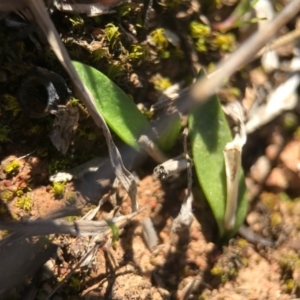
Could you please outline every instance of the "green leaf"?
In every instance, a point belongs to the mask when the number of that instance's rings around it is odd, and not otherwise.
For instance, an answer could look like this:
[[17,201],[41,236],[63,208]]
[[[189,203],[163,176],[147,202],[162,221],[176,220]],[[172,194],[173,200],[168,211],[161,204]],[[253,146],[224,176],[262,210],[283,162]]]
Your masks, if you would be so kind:
[[[126,143],[135,149],[140,151],[140,148],[137,142],[141,134],[146,133],[155,136],[151,128],[151,125],[147,118],[140,112],[133,101],[128,96],[128,95],[106,76],[94,68],[78,62],[73,62],[73,64],[85,86],[89,89],[95,100],[97,109],[101,114],[111,129]],[[158,143],[163,150],[169,150],[175,143],[180,131],[180,118],[178,117],[173,119],[164,130],[158,140]]]
[[72,62],[85,86],[87,87],[92,94],[95,100],[97,108],[111,129],[126,143],[137,150],[140,150],[137,140],[144,131],[150,130],[150,124],[146,117],[139,111],[135,104],[122,89],[121,89],[111,80],[99,71],[94,68],[78,62]]
[[194,112],[189,116],[189,123],[190,135],[192,146],[193,159],[197,175],[199,182],[208,201],[218,225],[220,236],[229,236],[236,232],[243,222],[247,211],[247,203],[246,192],[244,177],[241,170],[240,178],[238,206],[237,208],[235,228],[229,232],[225,232],[224,224],[224,220],[226,201],[226,180],[225,165],[223,151],[226,144],[232,140],[231,132],[217,96],[214,95]]

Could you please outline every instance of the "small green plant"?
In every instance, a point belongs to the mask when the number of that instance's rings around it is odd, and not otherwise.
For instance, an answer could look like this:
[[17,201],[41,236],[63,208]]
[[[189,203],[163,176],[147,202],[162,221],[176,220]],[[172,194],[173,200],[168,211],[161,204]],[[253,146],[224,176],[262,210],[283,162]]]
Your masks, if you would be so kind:
[[[238,180],[236,205],[234,209],[234,224],[226,229],[224,225],[226,202],[226,184],[225,161],[223,152],[227,144],[233,140],[231,131],[224,114],[218,97],[214,95],[205,103],[189,116],[189,124],[191,145],[194,163],[198,179],[202,189],[211,207],[213,213],[218,225],[220,236],[228,238],[236,232],[245,219],[247,208],[246,190],[244,176],[242,171],[236,173]],[[125,142],[132,147],[139,151],[140,147],[137,141],[141,135],[146,130],[151,132],[151,125],[147,119],[128,96],[116,85],[99,71],[86,65],[76,62],[72,62],[83,82],[90,91],[94,98],[97,109],[103,116],[106,122],[117,135]],[[169,123],[160,134],[157,141],[158,146],[163,150],[172,148],[178,137],[181,127],[179,115]],[[157,88],[162,90],[171,85],[170,81],[160,79]],[[106,86],[105,90],[98,90],[99,85]],[[159,38],[162,32],[158,31]]]
[[213,48],[219,49],[223,51],[231,52],[234,49],[235,37],[233,34],[227,33],[229,34],[216,34],[214,38],[212,39],[211,44]]
[[77,15],[70,17],[69,20],[72,24],[73,27],[77,27],[85,25],[84,24],[84,20],[81,16]]
[[19,197],[24,195],[24,193],[23,189],[19,188],[18,188],[16,192],[16,195]]
[[195,41],[195,47],[198,52],[205,52],[209,49],[214,50],[220,50],[226,52],[230,52],[233,50],[235,43],[235,36],[230,33],[226,34],[216,31],[212,31],[210,27],[201,23],[196,21],[192,21],[189,26],[191,36]]
[[118,15],[121,17],[127,16],[132,10],[131,4],[129,3],[124,3],[120,5],[117,9]]
[[146,47],[144,47],[140,45],[135,45],[131,46],[131,49],[129,54],[129,58],[132,60],[136,61],[140,61],[144,59],[147,55],[147,51]]
[[[103,116],[106,122],[117,135],[126,143],[135,149],[139,151],[140,147],[137,141],[142,133],[147,131],[147,132],[154,135],[149,122],[145,116],[140,112],[134,103],[123,90],[122,90],[106,76],[97,70],[89,66],[74,61],[73,64],[83,82],[93,95],[97,109]],[[170,149],[175,143],[180,131],[180,120],[176,119],[179,122],[179,126],[167,126],[164,131],[166,134],[166,130],[171,138],[165,139],[165,137],[158,140],[160,146],[162,150]],[[100,91],[98,87],[100,85],[107,87]]]
[[17,203],[16,205],[17,207],[26,211],[29,212],[32,206],[32,202],[30,197],[28,196],[30,195],[24,195],[22,196],[17,198]]
[[2,96],[3,106],[4,110],[7,111],[11,111],[13,116],[14,117],[18,115],[18,114],[22,109],[19,103],[15,97],[9,94],[5,94]]
[[106,39],[110,42],[110,46],[113,47],[114,47],[115,43],[120,39],[121,34],[118,27],[111,23],[107,24],[104,31],[104,35]]
[[5,202],[8,202],[12,200],[14,196],[14,193],[12,191],[8,190],[5,190],[1,192],[0,195],[0,199]]
[[167,38],[166,37],[164,33],[164,29],[162,28],[158,28],[156,29],[150,33],[150,36],[152,41],[156,46],[158,50],[164,50],[168,47],[169,43]]
[[51,189],[54,194],[55,197],[57,198],[61,198],[63,196],[65,189],[66,182],[53,182],[53,185]]
[[108,58],[112,55],[109,53],[109,49],[106,47],[102,48],[100,48],[95,50],[92,52],[92,56],[94,61],[97,62],[103,59],[104,58]]
[[78,291],[79,291],[83,282],[83,279],[78,277],[79,276],[72,276],[70,279],[68,286],[73,290]]
[[11,174],[17,171],[20,166],[20,163],[18,159],[15,159],[13,160],[4,167],[4,172],[7,174]]
[[66,221],[69,222],[73,222],[79,219],[77,218],[79,217],[73,216],[68,216],[67,218],[66,216]]
[[80,105],[80,101],[77,99],[72,97],[68,103],[70,106],[75,107],[79,106]]
[[211,28],[208,26],[196,21],[192,21],[189,26],[192,38],[197,39],[209,36],[211,32]]
[[163,91],[165,90],[172,85],[172,83],[169,78],[163,77],[160,75],[154,75],[151,80],[154,85],[154,88],[158,91]]

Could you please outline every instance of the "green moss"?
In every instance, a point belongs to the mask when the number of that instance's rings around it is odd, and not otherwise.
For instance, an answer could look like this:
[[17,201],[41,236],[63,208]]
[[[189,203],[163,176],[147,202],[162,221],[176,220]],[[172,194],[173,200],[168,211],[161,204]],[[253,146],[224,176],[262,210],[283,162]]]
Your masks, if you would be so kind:
[[235,40],[235,36],[233,34],[227,33],[229,34],[218,34],[211,40],[211,44],[213,48],[228,52],[229,52],[233,51],[234,47]]
[[190,31],[192,38],[197,39],[203,38],[209,36],[211,32],[211,28],[203,24],[196,21],[192,21],[189,26]]
[[295,283],[293,279],[289,279],[285,281],[284,286],[284,290],[288,292],[289,293],[293,291],[295,287]]
[[1,200],[3,200],[5,202],[11,201],[13,199],[14,195],[14,193],[12,191],[8,190],[3,190],[5,191],[1,191],[0,196]]
[[162,28],[158,28],[156,29],[150,33],[150,36],[152,41],[156,46],[158,50],[164,50],[168,47],[169,43],[167,38],[166,37],[164,33],[164,29]]
[[72,97],[69,101],[68,104],[73,107],[76,107],[80,105],[80,101],[77,99]]
[[75,216],[69,216],[65,218],[67,220],[65,221],[72,222],[73,222],[77,220],[79,218]]
[[129,55],[130,60],[136,61],[136,60],[140,61],[146,58],[147,56],[147,51],[146,47],[144,47],[140,45],[132,45],[131,48]]
[[270,222],[271,226],[277,227],[278,226],[282,225],[283,221],[282,215],[278,212],[273,212],[270,217]]
[[73,290],[78,291],[79,291],[83,282],[83,279],[76,276],[72,276],[70,279],[68,286],[69,287]]
[[206,52],[208,49],[205,38],[200,38],[196,41],[195,46],[196,51],[201,52]]
[[69,21],[71,22],[73,28],[74,27],[82,27],[84,24],[84,20],[81,16],[77,15],[73,15],[75,16],[69,17]]
[[104,31],[104,35],[106,39],[110,42],[110,46],[113,47],[115,44],[120,38],[121,34],[119,30],[119,27],[116,26],[112,23],[108,23],[110,24],[107,24]]
[[28,210],[29,212],[32,206],[32,203],[31,198],[27,195],[25,195],[17,198],[17,203],[16,205],[17,207],[22,209],[28,212]]
[[263,204],[270,210],[274,210],[276,207],[278,202],[277,196],[273,193],[271,193],[265,192],[261,194],[260,199]]
[[169,78],[160,76],[161,75],[157,75],[153,77],[152,80],[151,80],[154,85],[154,88],[158,91],[163,91],[165,90],[172,85],[172,83]]
[[294,253],[288,253],[281,256],[277,259],[277,261],[282,269],[283,269],[283,273],[287,272],[288,270],[291,271],[295,270],[296,268],[300,268],[300,259],[298,255]]
[[4,167],[4,171],[6,174],[10,174],[14,172],[20,167],[20,163],[19,160],[15,159],[13,160],[12,160],[9,164]]
[[131,3],[124,3],[120,5],[117,9],[118,14],[121,18],[122,17],[129,15],[129,14],[132,10]]
[[214,266],[211,270],[210,273],[215,276],[219,276],[219,277],[223,276],[224,272],[222,268],[218,266]]
[[248,244],[247,240],[240,238],[236,241],[236,243],[238,247],[243,248],[247,246]]
[[110,56],[110,54],[108,48],[101,48],[94,50],[92,53],[93,61],[97,62],[104,58],[109,58]]
[[66,182],[53,182],[53,185],[51,189],[54,194],[55,197],[57,198],[61,198],[63,196],[65,189]]

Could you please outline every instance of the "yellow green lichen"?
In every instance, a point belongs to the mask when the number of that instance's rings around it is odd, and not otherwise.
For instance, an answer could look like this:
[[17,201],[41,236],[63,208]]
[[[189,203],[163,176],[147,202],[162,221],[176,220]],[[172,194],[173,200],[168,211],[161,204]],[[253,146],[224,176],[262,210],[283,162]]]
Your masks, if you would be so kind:
[[29,212],[32,206],[32,202],[31,199],[28,195],[24,195],[22,196],[17,198],[17,202],[16,206],[19,208],[24,210],[28,212],[28,210]]

